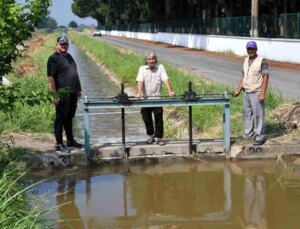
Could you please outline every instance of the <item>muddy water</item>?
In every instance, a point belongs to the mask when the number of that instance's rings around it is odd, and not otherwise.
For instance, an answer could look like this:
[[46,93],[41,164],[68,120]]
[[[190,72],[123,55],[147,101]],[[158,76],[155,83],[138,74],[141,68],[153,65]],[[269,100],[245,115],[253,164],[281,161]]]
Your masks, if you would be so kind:
[[[272,161],[256,161],[252,162],[229,163],[217,162],[201,163],[197,162],[165,163],[128,167],[120,165],[115,167],[91,169],[76,171],[61,171],[45,175],[52,178],[37,187],[36,194],[46,193],[50,200],[49,207],[64,204],[59,210],[60,217],[71,219],[68,223],[75,228],[191,228],[285,228],[300,228],[300,166],[292,163],[283,164],[276,164]],[[56,223],[55,228],[69,228],[65,223]]]
[[[48,177],[48,180],[39,184],[33,192],[35,196],[41,195],[49,200],[47,208],[60,205],[58,212],[48,215],[48,219],[54,219],[54,228],[76,228],[80,229],[121,228],[131,229],[136,228],[162,229],[177,228],[229,228],[270,228],[274,229],[289,228],[300,228],[300,163],[287,162],[277,164],[273,161],[235,162],[216,162],[202,163],[190,162],[170,162],[128,166],[122,165],[108,167],[94,168],[61,170],[31,174],[29,178],[38,181]],[[69,50],[77,62],[84,93],[90,97],[115,96],[119,93],[119,87],[101,73],[96,65],[82,52],[72,45]],[[97,114],[108,112],[112,113],[118,111],[98,109],[90,112],[95,114],[90,116],[91,136],[92,143],[121,142],[120,114],[101,115]],[[127,140],[144,140],[144,127],[140,118],[140,114],[132,113],[126,115],[126,126]],[[78,126],[78,136],[82,138],[83,122],[83,116],[77,116]],[[77,113],[82,115],[82,100]],[[66,222],[59,222],[62,218]]]
[[[113,97],[120,93],[120,85],[117,85],[104,74],[99,68],[96,63],[91,60],[85,53],[71,44],[68,52],[72,55],[76,62],[82,86],[83,94],[89,97]],[[121,118],[120,109],[90,109],[90,114],[89,118],[90,122],[90,135],[92,144],[99,143],[121,142]],[[142,141],[146,139],[145,129],[138,109],[125,109],[126,127],[126,141]],[[78,125],[77,137],[83,141],[83,132],[84,128],[83,123],[83,100],[80,100],[77,112],[77,127]]]

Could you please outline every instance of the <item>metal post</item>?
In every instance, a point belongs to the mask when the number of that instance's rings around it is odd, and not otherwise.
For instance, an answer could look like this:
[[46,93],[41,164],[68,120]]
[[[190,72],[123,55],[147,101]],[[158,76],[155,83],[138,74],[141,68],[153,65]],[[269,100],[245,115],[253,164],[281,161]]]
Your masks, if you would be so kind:
[[[192,106],[189,106],[189,151],[191,155],[193,152],[193,143],[192,128]],[[189,88],[189,92],[192,92],[192,83],[190,80],[188,84]]]
[[126,156],[126,151],[125,136],[125,109],[123,108],[121,108],[122,124],[122,146],[123,158],[127,157]]
[[[88,115],[89,111],[86,105],[84,105],[84,131],[85,145],[86,161],[87,165],[91,164],[90,163],[90,132],[89,123],[89,119]],[[85,96],[85,101],[83,102],[87,103],[88,102],[87,97],[88,96]]]
[[[123,108],[121,108],[121,113],[122,129],[122,146],[123,158],[127,157],[126,156],[126,151],[125,136],[125,109]],[[124,83],[122,83],[121,86],[121,95],[124,95]]]
[[[224,138],[223,146],[223,150],[226,155],[226,157],[231,156],[229,155],[230,151],[230,104],[225,104],[223,110],[223,133],[224,135],[223,140]],[[227,93],[224,93],[224,97],[226,98],[227,97]]]
[[191,155],[193,152],[193,146],[192,131],[192,106],[189,106],[189,151]]

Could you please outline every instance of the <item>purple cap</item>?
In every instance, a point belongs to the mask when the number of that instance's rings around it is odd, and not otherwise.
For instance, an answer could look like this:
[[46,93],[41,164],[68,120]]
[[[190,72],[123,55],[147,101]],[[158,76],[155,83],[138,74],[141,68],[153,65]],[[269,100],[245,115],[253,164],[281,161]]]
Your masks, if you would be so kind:
[[255,41],[251,41],[247,42],[246,48],[257,48],[257,45]]

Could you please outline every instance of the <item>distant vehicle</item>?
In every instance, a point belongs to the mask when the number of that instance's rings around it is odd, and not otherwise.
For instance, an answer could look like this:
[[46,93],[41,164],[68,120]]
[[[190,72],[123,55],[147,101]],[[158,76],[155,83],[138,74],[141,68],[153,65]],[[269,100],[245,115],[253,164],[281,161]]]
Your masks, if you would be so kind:
[[92,33],[93,37],[98,36],[100,36],[101,38],[102,35],[100,30],[94,30],[93,35]]

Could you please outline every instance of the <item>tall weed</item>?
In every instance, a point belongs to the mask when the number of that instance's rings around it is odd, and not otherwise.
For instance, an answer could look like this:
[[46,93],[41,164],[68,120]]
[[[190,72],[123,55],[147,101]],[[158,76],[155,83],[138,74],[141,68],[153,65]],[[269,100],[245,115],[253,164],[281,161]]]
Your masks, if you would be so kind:
[[51,228],[46,226],[51,224],[50,220],[45,220],[45,215],[56,210],[55,208],[45,210],[43,207],[46,201],[40,201],[38,205],[34,206],[29,203],[26,191],[32,189],[35,184],[26,184],[24,181],[24,176],[27,172],[19,169],[16,162],[17,162],[20,156],[14,153],[13,149],[14,139],[8,134],[3,133],[3,128],[0,124],[0,228],[8,229],[13,228]]

